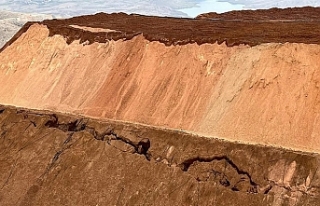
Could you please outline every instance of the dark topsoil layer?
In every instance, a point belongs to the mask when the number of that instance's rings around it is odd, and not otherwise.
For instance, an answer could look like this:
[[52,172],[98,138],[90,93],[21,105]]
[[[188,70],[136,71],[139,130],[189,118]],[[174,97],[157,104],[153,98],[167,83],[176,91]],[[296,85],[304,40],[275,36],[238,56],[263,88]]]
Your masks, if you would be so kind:
[[273,8],[269,9],[251,10],[247,10],[233,11],[227,12],[220,14],[213,12],[201,14],[196,17],[196,19],[200,19],[223,20],[254,20],[259,20],[263,21],[270,20],[279,20],[286,21],[290,20],[295,21],[299,20],[300,21],[319,21],[320,7],[305,7],[301,8],[289,8],[285,9]]
[[201,137],[182,132],[113,121],[101,121],[77,116],[48,112],[0,106],[0,205],[7,205],[239,205],[253,206],[260,205],[319,205],[320,199],[320,158],[318,154],[303,153],[277,148],[267,147],[256,145],[248,145]]
[[[63,35],[66,39],[67,43],[80,39],[82,42],[89,41],[89,43],[98,42],[106,42],[110,40],[130,39],[139,34],[143,34],[145,38],[151,41],[158,41],[168,45],[182,45],[190,43],[195,43],[199,44],[216,42],[221,43],[225,42],[229,46],[244,44],[253,46],[263,43],[271,43],[269,42],[282,43],[288,42],[295,43],[319,44],[320,40],[319,36],[320,32],[320,8],[304,7],[303,8],[287,9],[278,9],[247,11],[228,12],[223,14],[204,14],[208,18],[200,19],[173,18],[135,15],[128,15],[123,13],[111,14],[100,13],[92,15],[76,17],[64,20],[46,20],[40,23],[48,26],[50,30],[50,36],[55,35]],[[76,25],[97,28],[105,28],[118,31],[109,33],[104,32],[94,33],[71,27],[70,25]],[[15,41],[18,37],[28,29],[32,22],[28,22],[0,51],[0,52]]]

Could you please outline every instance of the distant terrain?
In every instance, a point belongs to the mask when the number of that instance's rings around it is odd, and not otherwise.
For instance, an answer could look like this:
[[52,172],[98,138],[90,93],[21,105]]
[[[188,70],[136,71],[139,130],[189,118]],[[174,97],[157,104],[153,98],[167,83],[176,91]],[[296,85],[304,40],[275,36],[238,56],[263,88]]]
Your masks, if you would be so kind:
[[46,19],[52,19],[53,17],[52,15],[38,14],[30,14],[14,12],[4,11],[0,11],[0,48],[28,21],[40,21]]
[[279,1],[269,0],[218,0],[221,2],[227,2],[233,4],[240,4],[244,5],[244,8],[249,9],[267,9],[275,7],[280,8],[297,7],[310,6],[317,7],[315,6],[320,6],[320,2],[317,0],[283,0]]

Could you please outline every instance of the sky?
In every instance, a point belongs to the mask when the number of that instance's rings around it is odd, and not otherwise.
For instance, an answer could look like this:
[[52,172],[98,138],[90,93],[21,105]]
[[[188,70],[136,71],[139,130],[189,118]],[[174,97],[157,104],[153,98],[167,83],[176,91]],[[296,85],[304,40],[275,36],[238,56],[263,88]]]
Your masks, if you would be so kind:
[[99,12],[104,12],[109,13],[116,12],[135,13],[149,15],[183,17],[194,17],[200,14],[213,11],[219,13],[220,13],[232,10],[251,9],[259,9],[277,7],[286,8],[284,7],[320,6],[320,0],[238,0],[91,0],[84,1],[86,0],[0,0],[0,10],[14,11],[18,12],[51,14],[57,17],[67,17],[88,14],[93,14]]

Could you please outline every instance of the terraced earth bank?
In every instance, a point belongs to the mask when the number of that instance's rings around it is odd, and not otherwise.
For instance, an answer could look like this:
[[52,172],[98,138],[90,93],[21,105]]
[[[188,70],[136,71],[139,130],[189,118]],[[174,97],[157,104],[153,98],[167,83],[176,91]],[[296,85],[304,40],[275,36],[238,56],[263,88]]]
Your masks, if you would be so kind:
[[[41,22],[28,22],[0,51],[0,104],[5,105],[0,108],[1,176],[0,201],[7,205],[62,205],[143,205],[319,205],[319,119],[320,46],[318,8],[276,9],[264,11],[217,14],[206,14],[194,19],[183,19],[120,14],[99,14],[62,20],[48,20]],[[305,12],[310,12],[310,18],[306,17]]]

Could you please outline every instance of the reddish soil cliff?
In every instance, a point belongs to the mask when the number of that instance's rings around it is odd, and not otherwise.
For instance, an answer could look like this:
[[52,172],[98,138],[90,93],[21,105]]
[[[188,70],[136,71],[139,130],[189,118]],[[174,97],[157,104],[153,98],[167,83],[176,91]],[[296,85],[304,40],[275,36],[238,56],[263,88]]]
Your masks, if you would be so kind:
[[[29,108],[23,111],[3,107],[0,111],[2,148],[5,154],[1,163],[4,182],[0,194],[0,202],[26,205],[47,200],[53,204],[103,204],[109,201],[119,205],[132,204],[156,204],[167,197],[166,205],[204,204],[273,205],[319,205],[319,142],[320,104],[319,95],[320,69],[320,25],[316,18],[320,16],[316,7],[286,10],[270,10],[271,18],[264,18],[268,11],[226,13],[212,19],[208,14],[205,19],[181,19],[120,14],[99,14],[68,19],[27,23],[0,51],[0,104]],[[292,17],[283,18],[290,12],[302,18],[296,20]],[[74,197],[79,196],[84,197],[77,203]],[[42,111],[49,110],[62,114],[54,114]],[[307,20],[305,12],[309,12],[311,17]],[[67,193],[64,188],[78,193]],[[81,181],[87,173],[88,179]],[[236,198],[227,200],[232,194]],[[25,162],[33,162],[29,167]],[[119,165],[121,157],[124,163]],[[15,179],[21,180],[21,186]],[[35,112],[30,109],[43,110]]]
[[[47,109],[64,112],[77,113],[96,118],[115,119],[186,130],[196,133],[239,141],[281,146],[298,150],[319,151],[320,145],[318,138],[320,131],[317,126],[319,122],[319,109],[318,90],[320,57],[319,34],[320,24],[316,21],[300,22],[267,22],[245,21],[241,22],[182,19],[151,17],[121,14],[99,14],[91,16],[77,17],[66,20],[52,20],[39,23],[29,23],[5,46],[0,54],[0,80],[1,103],[36,109]],[[224,39],[228,44],[222,43]]]

